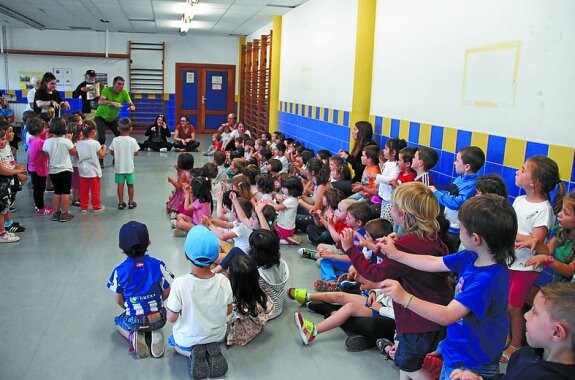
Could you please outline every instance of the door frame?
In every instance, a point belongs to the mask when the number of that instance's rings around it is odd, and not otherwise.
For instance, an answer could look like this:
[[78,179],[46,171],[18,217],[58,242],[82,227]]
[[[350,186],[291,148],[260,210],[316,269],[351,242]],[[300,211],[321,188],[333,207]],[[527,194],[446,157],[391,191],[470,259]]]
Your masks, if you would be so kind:
[[[228,75],[228,90],[226,115],[234,110],[236,83],[235,84],[236,69],[236,65],[214,64],[190,63],[176,63],[175,74],[176,81],[175,94],[175,119],[178,119],[182,114],[182,95],[181,91],[182,85],[182,72],[188,70],[198,70],[198,100],[205,96],[206,82],[206,71],[227,71]],[[205,116],[217,114],[222,111],[212,112],[207,112],[203,106],[203,103],[199,102],[198,106],[197,115],[198,125],[195,126],[197,133],[212,133],[213,130],[205,130]]]

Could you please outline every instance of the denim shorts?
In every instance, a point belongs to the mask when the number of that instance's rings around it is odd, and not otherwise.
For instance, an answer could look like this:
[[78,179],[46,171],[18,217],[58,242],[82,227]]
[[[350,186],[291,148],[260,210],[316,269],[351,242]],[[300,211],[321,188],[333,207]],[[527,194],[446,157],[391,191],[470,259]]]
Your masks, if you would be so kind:
[[161,318],[157,321],[152,323],[151,324],[147,316],[134,316],[126,315],[125,312],[118,316],[114,318],[115,325],[123,329],[131,332],[144,330],[149,331],[156,330],[161,328],[165,325],[166,321],[166,312],[164,308],[160,309],[160,314]]
[[442,329],[437,331],[422,333],[409,333],[397,334],[396,340],[399,342],[395,356],[395,362],[398,368],[406,372],[414,372],[421,369],[426,355],[431,352],[435,351],[440,341],[444,339],[447,331]]

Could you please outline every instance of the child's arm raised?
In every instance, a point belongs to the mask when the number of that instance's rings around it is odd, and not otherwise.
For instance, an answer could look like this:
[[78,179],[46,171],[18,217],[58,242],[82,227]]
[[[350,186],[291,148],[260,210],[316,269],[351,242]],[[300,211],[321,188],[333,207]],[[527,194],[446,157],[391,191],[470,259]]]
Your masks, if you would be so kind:
[[254,207],[260,226],[261,229],[270,230],[270,226],[263,213],[263,209],[266,205],[266,202],[258,201],[257,201],[253,198],[252,197],[251,201]]
[[389,295],[395,302],[429,320],[443,326],[447,326],[459,320],[468,314],[470,310],[458,301],[453,299],[447,306],[441,305],[422,300],[405,291],[398,281],[387,279],[379,283],[384,295]]
[[385,237],[379,240],[378,246],[383,253],[389,258],[418,270],[429,272],[448,272],[449,268],[445,265],[442,257],[427,255],[417,255],[411,254],[398,250],[395,245],[392,238],[388,237]]
[[230,192],[229,194],[229,198],[232,202],[235,211],[238,217],[239,221],[243,223],[243,224],[250,225],[252,224],[250,219],[248,218],[247,217],[240,204],[237,198],[237,196],[234,192]]

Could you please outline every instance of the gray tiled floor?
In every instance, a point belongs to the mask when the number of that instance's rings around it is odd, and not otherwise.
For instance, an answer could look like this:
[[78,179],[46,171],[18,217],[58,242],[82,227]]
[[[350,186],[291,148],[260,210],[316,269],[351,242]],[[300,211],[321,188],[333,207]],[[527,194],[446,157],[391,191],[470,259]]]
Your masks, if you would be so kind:
[[[189,272],[189,265],[183,254],[183,239],[171,237],[169,221],[164,211],[164,204],[171,189],[165,177],[174,173],[172,166],[176,161],[176,153],[143,152],[136,159],[136,201],[140,204],[135,210],[116,210],[117,201],[110,156],[106,158],[102,187],[103,202],[108,209],[100,214],[81,214],[75,209],[76,218],[70,223],[53,223],[49,217],[33,217],[31,190],[28,184],[18,196],[17,203],[18,211],[12,216],[28,228],[18,243],[0,245],[1,288],[0,297],[0,379],[117,379],[124,378],[147,379],[189,379],[187,359],[178,355],[169,346],[163,358],[138,360],[128,352],[128,343],[114,331],[113,317],[122,311],[114,302],[113,294],[104,286],[113,267],[125,258],[117,246],[118,230],[128,220],[137,220],[148,224],[152,242],[149,253],[164,260],[176,276]],[[230,364],[227,379],[348,379],[352,378],[393,379],[398,378],[398,371],[375,350],[359,353],[347,353],[344,344],[346,334],[340,329],[323,334],[310,346],[303,345],[293,323],[293,314],[300,306],[291,300],[286,306],[282,315],[268,324],[260,336],[245,347],[233,347],[223,351]],[[283,247],[281,253],[290,266],[291,275],[288,286],[311,287],[313,279],[318,278],[318,268],[312,261],[299,258],[295,248]],[[321,318],[301,308],[304,314],[316,322]],[[207,161],[196,152],[197,167]],[[166,336],[170,335],[171,327],[170,323],[163,329]],[[203,142],[208,141],[208,136],[202,136]]]

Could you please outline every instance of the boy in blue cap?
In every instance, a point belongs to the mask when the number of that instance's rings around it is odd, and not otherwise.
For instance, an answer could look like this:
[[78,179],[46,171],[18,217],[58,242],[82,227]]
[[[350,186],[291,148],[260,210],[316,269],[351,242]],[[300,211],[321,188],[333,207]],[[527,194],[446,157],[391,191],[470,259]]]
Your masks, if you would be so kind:
[[[170,292],[170,285],[165,276],[174,278],[173,274],[168,270],[163,262],[146,254],[147,249],[150,244],[149,235],[146,225],[135,221],[130,221],[122,226],[119,233],[119,246],[127,256],[126,260],[116,267],[108,280],[107,287],[115,293],[116,303],[126,310],[115,318],[116,329],[123,336],[130,341],[138,358],[146,358],[151,353],[153,357],[161,357],[164,353],[164,338],[161,329],[166,324],[166,312],[163,306],[163,302],[168,296]],[[146,341],[146,334],[150,334],[151,350]]]
[[215,234],[202,225],[197,225],[188,232],[184,246],[186,257],[191,263],[191,272],[174,280],[171,294],[166,302],[167,316],[168,321],[174,323],[173,334],[168,341],[175,349],[179,353],[190,358],[190,369],[193,379],[204,379],[224,376],[228,369],[228,365],[220,350],[220,343],[225,337],[227,326],[227,315],[232,312],[233,295],[229,280],[223,274],[215,274],[210,270],[210,266],[217,259],[219,252],[219,241]]

